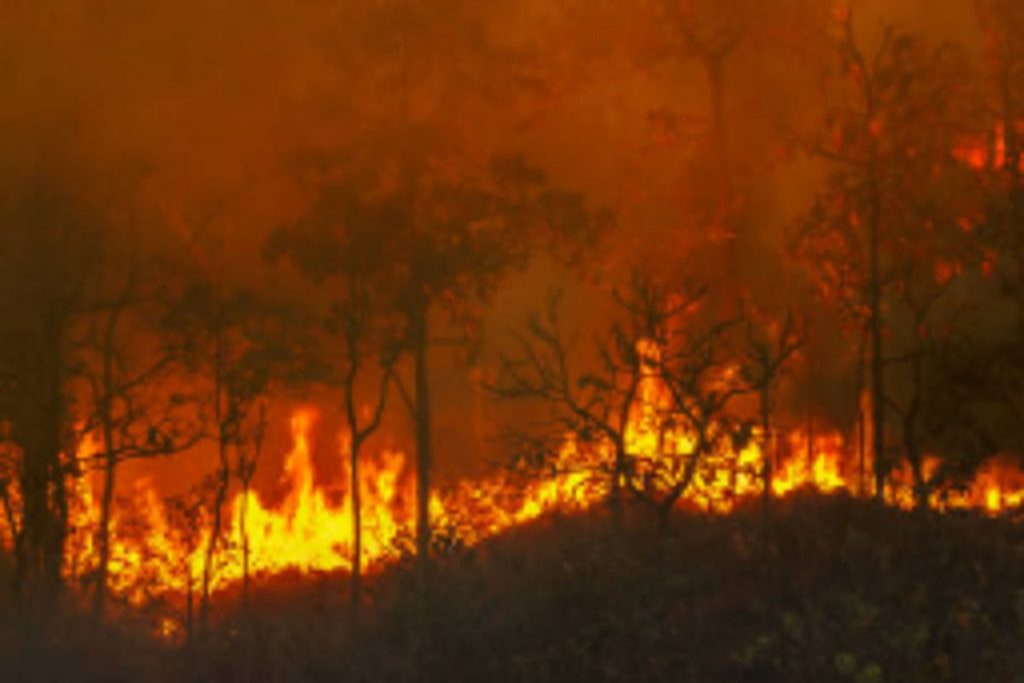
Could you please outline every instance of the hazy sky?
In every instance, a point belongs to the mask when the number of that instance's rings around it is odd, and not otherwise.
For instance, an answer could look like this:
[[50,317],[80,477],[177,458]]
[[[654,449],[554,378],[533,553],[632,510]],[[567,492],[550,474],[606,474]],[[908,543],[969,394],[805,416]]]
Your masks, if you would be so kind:
[[[89,184],[136,208],[140,230],[183,230],[208,206],[217,206],[233,252],[254,260],[267,230],[292,220],[310,200],[310,188],[297,180],[288,165],[298,153],[319,149],[342,150],[362,139],[372,140],[402,111],[401,84],[412,81],[411,115],[447,130],[465,159],[479,159],[494,151],[522,151],[549,170],[555,183],[582,191],[620,214],[617,252],[624,261],[652,258],[692,226],[682,205],[688,166],[708,117],[708,86],[700,64],[665,51],[666,28],[650,3],[624,3],[607,0],[410,0],[406,2],[371,0],[0,0],[0,178],[61,160]],[[819,62],[829,58],[801,37],[790,53],[745,47],[728,66],[728,123],[737,153],[775,163],[782,150],[776,135],[779,123],[813,106]],[[978,43],[972,0],[860,0],[855,3],[859,29],[868,44],[888,20],[942,38]],[[459,364],[438,361],[438,451],[443,465],[478,456],[481,435],[457,428],[467,407],[482,411]],[[756,201],[766,217],[758,226],[770,243],[804,202],[803,184],[776,180],[814,176],[808,168],[787,161],[765,178]],[[540,267],[512,279],[488,319],[493,334],[521,319],[551,282],[570,283],[556,268]],[[765,0],[757,12],[790,6],[797,0]],[[406,33],[394,30],[404,11],[415,18]],[[586,310],[590,290],[581,289],[573,302]],[[807,8],[828,9],[826,1],[802,0]],[[721,2],[717,11],[729,13],[732,3]]]

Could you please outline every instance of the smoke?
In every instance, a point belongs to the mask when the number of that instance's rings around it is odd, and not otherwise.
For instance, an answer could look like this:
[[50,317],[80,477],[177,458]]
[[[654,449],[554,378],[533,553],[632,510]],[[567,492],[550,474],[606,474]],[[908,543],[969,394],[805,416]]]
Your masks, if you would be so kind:
[[[0,169],[10,178],[63,161],[74,169],[71,181],[104,194],[114,211],[135,221],[139,230],[178,235],[194,228],[198,217],[214,213],[234,273],[276,286],[289,277],[259,261],[267,231],[292,220],[307,206],[313,190],[293,173],[296,154],[384,143],[405,105],[413,117],[457,141],[462,158],[479,158],[496,151],[520,151],[549,172],[553,183],[577,190],[619,214],[620,229],[586,267],[587,278],[610,281],[637,265],[669,270],[707,236],[690,203],[701,193],[712,97],[700,60],[680,52],[665,28],[659,4],[536,0],[393,2],[378,0],[6,0],[0,6]],[[827,14],[833,2],[736,3],[718,11],[713,21],[738,21],[752,39],[741,43],[725,70],[730,154],[747,169],[752,198],[738,255],[703,266],[719,280],[736,279],[776,305],[806,296],[783,264],[787,229],[806,204],[819,170],[793,158],[779,130],[800,127],[815,108],[817,65],[829,58],[816,17]],[[491,452],[486,439],[488,417],[460,354],[438,351],[438,436],[442,470],[463,471]],[[572,290],[572,324],[583,329],[601,315],[600,286],[581,285],[577,274],[542,259],[525,274],[511,279],[487,315],[488,342],[499,344],[554,284]],[[860,30],[873,36],[884,21],[919,29],[940,40],[978,41],[970,2],[864,0],[855,4]],[[411,50],[411,68],[403,73],[401,50]],[[404,82],[413,94],[404,106],[399,93]],[[784,19],[777,26],[763,20],[768,12]],[[477,424],[466,428],[464,414],[478,414]],[[398,416],[390,427],[404,429]]]

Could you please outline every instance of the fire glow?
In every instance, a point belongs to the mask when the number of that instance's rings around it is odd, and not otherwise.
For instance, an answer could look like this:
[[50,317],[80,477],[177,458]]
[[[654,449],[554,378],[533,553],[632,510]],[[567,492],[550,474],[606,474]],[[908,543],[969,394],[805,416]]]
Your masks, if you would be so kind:
[[[284,463],[283,481],[288,491],[279,505],[269,507],[256,492],[236,493],[226,508],[230,511],[213,567],[210,591],[219,592],[240,582],[246,574],[255,580],[291,572],[305,574],[349,571],[352,565],[353,532],[351,495],[331,496],[325,487],[316,485],[311,442],[315,412],[298,409],[291,418],[292,447]],[[453,532],[461,543],[472,545],[548,514],[585,510],[605,501],[608,489],[598,470],[607,453],[587,453],[568,438],[547,476],[520,481],[507,474],[476,481],[464,481],[443,493],[435,492],[430,503],[434,528]],[[210,525],[208,515],[200,510],[192,519],[163,500],[149,480],[138,481],[128,503],[115,510],[111,525],[110,591],[137,605],[154,596],[195,594],[202,575]],[[399,558],[415,527],[414,476],[403,452],[383,451],[362,466],[362,565],[372,572]],[[866,477],[841,434],[835,431],[813,434],[798,430],[776,438],[772,494],[780,499],[802,489],[831,494],[840,490],[867,496]],[[741,451],[711,454],[678,506],[710,513],[724,513],[763,494],[761,474],[765,456],[754,437]],[[992,465],[979,472],[970,488],[933,492],[930,503],[937,509],[977,508],[993,515],[1024,504],[1024,475],[1012,468]],[[82,477],[77,487],[65,571],[81,585],[95,568],[97,553],[94,538],[100,515],[91,477]],[[644,458],[665,457],[688,450],[687,435],[679,434],[659,444],[652,436],[649,417],[654,398],[647,392],[635,411],[627,435],[630,451]],[[895,472],[889,500],[903,508],[913,508],[914,499],[908,472]],[[88,456],[99,447],[94,439],[84,439],[78,457]],[[345,440],[340,440],[339,457],[346,463]]]

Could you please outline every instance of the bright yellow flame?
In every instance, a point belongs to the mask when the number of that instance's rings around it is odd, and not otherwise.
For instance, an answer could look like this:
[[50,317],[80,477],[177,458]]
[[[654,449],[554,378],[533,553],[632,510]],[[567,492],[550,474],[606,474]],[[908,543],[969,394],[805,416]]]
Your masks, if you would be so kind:
[[[301,573],[347,571],[352,567],[353,539],[352,496],[335,495],[316,481],[311,444],[315,413],[300,409],[291,417],[292,447],[285,460],[282,477],[287,491],[281,503],[270,507],[256,492],[236,493],[225,508],[223,540],[219,544],[210,588],[217,592],[241,580],[244,571],[243,550],[247,534],[250,577],[266,577],[292,571]],[[609,491],[607,471],[613,452],[608,444],[585,444],[571,437],[565,441],[548,476],[518,481],[510,473],[460,484],[430,500],[431,517],[439,530],[454,530],[460,541],[470,545],[558,510],[583,510],[603,502]],[[111,520],[110,590],[138,604],[155,595],[194,593],[199,589],[211,525],[210,514],[200,505],[175,507],[161,499],[151,481],[136,481],[129,505],[117,507]],[[414,480],[403,452],[385,451],[361,462],[362,565],[371,571],[398,557],[415,527]],[[755,431],[739,451],[734,450],[729,439],[717,439],[678,505],[723,513],[763,493],[764,435]],[[693,453],[697,439],[666,417],[669,395],[651,373],[643,378],[625,430],[626,449],[637,464],[636,476],[680,473],[679,464]],[[781,458],[771,482],[772,495],[783,498],[802,488],[821,492],[854,491],[862,473],[844,470],[846,444],[838,432],[807,433],[799,430],[775,438]],[[996,513],[1024,504],[1024,474],[1006,463],[996,462],[982,470],[968,490],[933,492],[930,503],[938,509],[973,507]],[[75,480],[67,569],[70,578],[92,574],[97,560],[95,532],[100,520],[98,497],[89,476]],[[889,498],[907,509],[915,503],[907,468],[893,474]],[[102,444],[87,436],[79,446],[78,457],[95,455]],[[348,439],[341,438],[339,453],[347,479]],[[934,472],[938,462],[930,459],[924,467],[927,476]],[[159,630],[173,633],[173,625],[162,624]]]

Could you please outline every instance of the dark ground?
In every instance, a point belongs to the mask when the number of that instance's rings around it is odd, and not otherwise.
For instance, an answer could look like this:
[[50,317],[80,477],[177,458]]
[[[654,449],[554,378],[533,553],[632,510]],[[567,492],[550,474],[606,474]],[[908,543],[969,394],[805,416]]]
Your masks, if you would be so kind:
[[242,610],[221,606],[219,622],[188,651],[161,645],[127,627],[98,628],[86,618],[66,615],[39,629],[25,628],[11,608],[0,626],[0,681],[421,681],[853,681],[859,683],[934,681],[1024,682],[1024,524],[967,515],[928,516],[883,509],[859,500],[810,496],[779,503],[770,517],[755,508],[729,517],[678,516],[664,536],[638,518],[625,535],[611,533],[607,519],[598,514],[549,520],[518,530],[477,549],[451,553],[436,564],[430,611],[423,608],[412,566],[398,566],[372,582],[371,599],[356,624],[344,601],[345,583],[335,576],[299,584],[285,579],[259,592],[246,619]]

